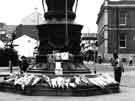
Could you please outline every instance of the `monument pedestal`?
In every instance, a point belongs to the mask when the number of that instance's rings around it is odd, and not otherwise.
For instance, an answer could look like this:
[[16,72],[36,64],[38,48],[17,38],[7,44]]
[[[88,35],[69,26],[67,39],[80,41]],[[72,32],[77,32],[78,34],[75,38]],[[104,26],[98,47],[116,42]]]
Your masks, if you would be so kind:
[[[37,95],[50,96],[88,96],[102,94],[119,92],[119,84],[114,80],[108,76],[104,76],[98,75],[96,74],[92,75],[89,67],[86,67],[83,63],[83,58],[84,58],[80,51],[81,49],[80,45],[81,39],[81,31],[83,26],[78,24],[73,23],[76,16],[75,12],[73,10],[73,6],[78,4],[75,4],[75,0],[45,0],[47,5],[47,12],[45,12],[45,18],[47,22],[47,24],[38,25],[36,26],[38,30],[39,40],[40,42],[38,50],[39,52],[36,58],[36,65],[34,65],[34,67],[27,71],[27,73],[23,75],[13,75],[9,76],[7,80],[3,80],[0,84],[1,91],[18,93],[37,96]],[[69,53],[69,58],[66,58],[66,54],[64,53]],[[76,0],[76,3],[78,3],[78,0]],[[43,1],[43,6],[44,4],[44,0]],[[64,59],[63,55],[65,55]]]

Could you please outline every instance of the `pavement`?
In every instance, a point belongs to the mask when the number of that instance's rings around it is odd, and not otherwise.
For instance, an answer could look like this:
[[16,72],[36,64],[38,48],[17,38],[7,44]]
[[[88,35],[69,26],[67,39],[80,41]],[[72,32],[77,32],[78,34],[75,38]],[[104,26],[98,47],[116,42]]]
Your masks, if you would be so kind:
[[[121,80],[121,84],[120,87],[121,91],[122,92],[113,94],[99,95],[95,96],[79,97],[72,97],[70,96],[71,97],[57,96],[26,96],[18,94],[4,92],[0,92],[0,101],[10,101],[8,100],[13,101],[135,101],[135,81],[134,83],[135,77],[135,67],[133,66],[129,66],[125,65],[124,68],[125,68],[125,72],[124,72]],[[113,69],[111,65],[107,64],[95,64],[97,72],[98,73],[108,73],[113,76]],[[9,72],[7,66],[6,68],[2,67],[0,67],[0,73],[1,71],[4,72]],[[91,68],[93,65],[92,64],[89,64],[87,65]],[[17,70],[17,66],[16,68],[15,72]],[[5,69],[2,69],[3,68]]]

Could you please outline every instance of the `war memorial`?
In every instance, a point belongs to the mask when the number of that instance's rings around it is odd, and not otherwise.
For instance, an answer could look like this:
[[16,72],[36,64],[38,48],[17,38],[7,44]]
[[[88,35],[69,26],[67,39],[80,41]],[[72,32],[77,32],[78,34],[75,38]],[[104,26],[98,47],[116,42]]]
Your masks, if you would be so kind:
[[[104,74],[96,74],[91,72],[90,68],[87,67],[83,62],[84,58],[80,51],[81,49],[80,45],[81,39],[81,31],[84,25],[76,24],[74,21],[76,17],[76,12],[77,8],[78,0],[42,0],[42,2],[44,10],[44,17],[48,23],[35,26],[37,29],[40,42],[38,49],[38,53],[35,59],[36,63],[32,68],[28,69],[26,73],[22,74],[11,74],[8,76],[4,77],[3,81],[0,82],[0,87],[1,87],[0,91],[7,92],[18,93],[27,95],[42,96],[88,96],[102,94],[115,93],[119,92],[119,83],[116,82],[110,75]],[[44,8],[47,7],[47,9]],[[74,7],[74,12],[73,10]]]

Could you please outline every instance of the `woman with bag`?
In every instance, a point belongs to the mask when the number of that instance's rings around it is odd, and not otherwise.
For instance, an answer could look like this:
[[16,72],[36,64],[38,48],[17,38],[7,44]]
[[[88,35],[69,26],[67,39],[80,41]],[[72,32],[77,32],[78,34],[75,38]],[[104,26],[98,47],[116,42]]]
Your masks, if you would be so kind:
[[113,60],[112,65],[114,69],[114,77],[116,81],[120,84],[122,73],[123,71],[124,73],[124,69],[122,61],[120,59],[117,54],[113,54]]

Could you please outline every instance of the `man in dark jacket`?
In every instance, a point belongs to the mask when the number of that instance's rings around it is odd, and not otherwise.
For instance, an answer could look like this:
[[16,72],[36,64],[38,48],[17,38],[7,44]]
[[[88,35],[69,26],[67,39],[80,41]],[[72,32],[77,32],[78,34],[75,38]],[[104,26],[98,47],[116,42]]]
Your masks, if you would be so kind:
[[27,69],[29,65],[25,56],[22,56],[21,59],[21,61],[19,61],[20,71],[22,73],[26,72]]

